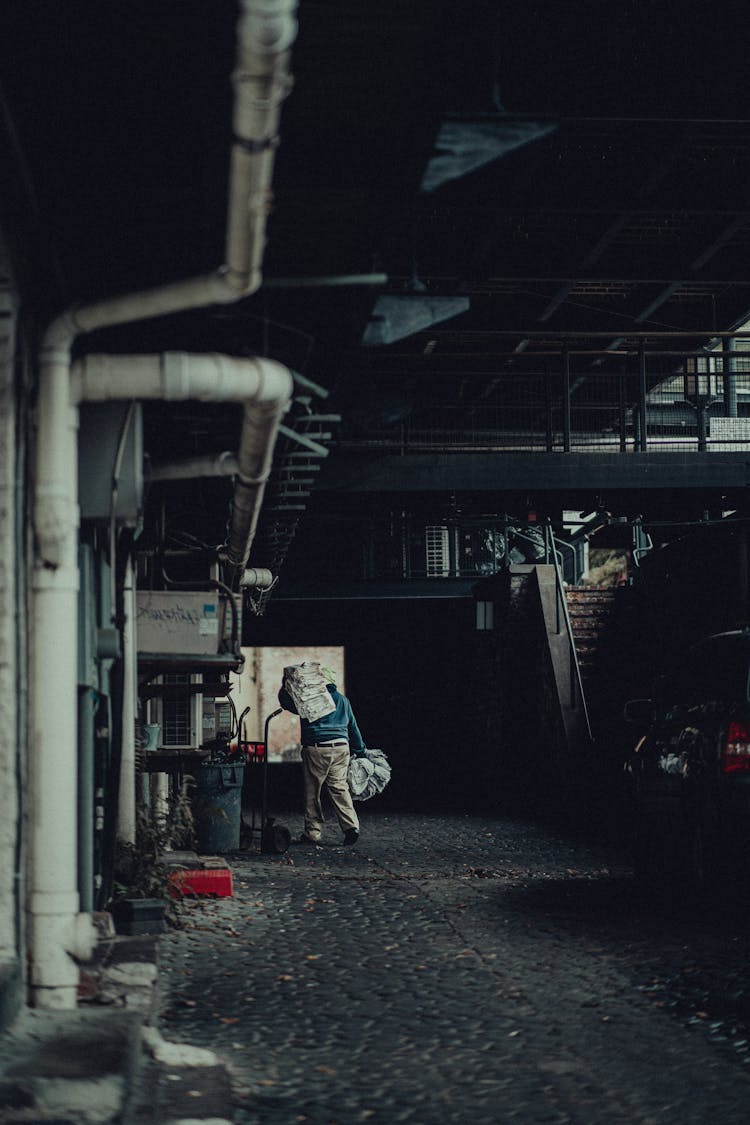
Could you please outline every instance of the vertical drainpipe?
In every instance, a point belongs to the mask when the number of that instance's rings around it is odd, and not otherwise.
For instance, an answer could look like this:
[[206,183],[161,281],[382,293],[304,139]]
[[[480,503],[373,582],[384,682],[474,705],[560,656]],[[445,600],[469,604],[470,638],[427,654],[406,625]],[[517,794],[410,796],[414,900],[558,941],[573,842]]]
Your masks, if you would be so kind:
[[280,107],[291,81],[287,72],[288,50],[296,34],[296,0],[242,0],[235,77],[234,143],[231,163],[225,264],[213,274],[107,300],[63,313],[48,329],[40,346],[34,510],[35,554],[32,584],[30,771],[29,1000],[35,1006],[51,1009],[73,1009],[77,1002],[78,970],[76,961],[91,957],[97,936],[90,915],[81,912],[77,884],[77,671],[75,659],[58,660],[59,652],[77,652],[78,576],[77,408],[70,398],[70,362],[73,343],[80,333],[240,299],[259,288],[271,175]]
[[135,705],[137,694],[137,657],[135,631],[135,579],[132,561],[129,557],[126,563],[123,594],[124,616],[122,654],[124,673],[123,689],[122,744],[118,802],[117,837],[125,843],[134,844],[136,835],[135,766]]
[[68,371],[69,347],[49,340],[41,355],[35,510],[36,558],[33,572],[32,707],[30,742],[33,765],[30,780],[31,853],[30,906],[31,997],[36,1005],[48,1008],[73,1008],[77,1000],[78,969],[72,957],[89,958],[94,947],[94,929],[89,915],[80,914],[77,884],[77,780],[78,776],[77,709],[78,562],[77,557],[77,410],[70,404]]

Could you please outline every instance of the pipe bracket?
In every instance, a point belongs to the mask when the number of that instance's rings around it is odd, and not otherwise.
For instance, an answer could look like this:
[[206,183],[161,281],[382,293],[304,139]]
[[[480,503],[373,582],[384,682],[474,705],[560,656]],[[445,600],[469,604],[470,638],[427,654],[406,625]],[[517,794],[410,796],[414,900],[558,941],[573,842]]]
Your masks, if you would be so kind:
[[280,135],[273,136],[257,140],[235,136],[232,142],[249,154],[253,154],[277,148],[280,144]]

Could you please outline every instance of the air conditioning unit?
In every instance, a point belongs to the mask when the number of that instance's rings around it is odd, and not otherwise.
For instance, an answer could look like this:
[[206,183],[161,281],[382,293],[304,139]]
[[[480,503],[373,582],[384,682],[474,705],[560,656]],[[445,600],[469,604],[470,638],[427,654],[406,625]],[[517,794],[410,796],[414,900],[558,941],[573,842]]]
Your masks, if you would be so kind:
[[137,649],[139,654],[217,655],[232,650],[241,643],[241,600],[239,596],[232,599],[233,611],[228,597],[217,592],[175,591],[138,591],[136,597],[136,629]]

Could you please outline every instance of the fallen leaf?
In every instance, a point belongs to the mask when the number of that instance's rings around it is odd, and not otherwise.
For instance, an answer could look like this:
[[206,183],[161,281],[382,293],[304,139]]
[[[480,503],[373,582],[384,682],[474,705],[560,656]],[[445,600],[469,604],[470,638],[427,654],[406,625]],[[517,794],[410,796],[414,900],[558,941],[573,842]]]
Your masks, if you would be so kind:
[[331,1075],[337,1075],[336,1069],[321,1065],[314,1068],[317,1072],[324,1074]]
[[239,1022],[239,1017],[221,1017],[219,1021],[224,1024],[233,1024]]
[[276,980],[282,982],[292,981],[294,979],[293,975],[289,974],[282,974],[278,976],[277,975]]
[[307,955],[306,956],[306,960],[315,960],[319,959],[321,955],[317,954],[309,954]]

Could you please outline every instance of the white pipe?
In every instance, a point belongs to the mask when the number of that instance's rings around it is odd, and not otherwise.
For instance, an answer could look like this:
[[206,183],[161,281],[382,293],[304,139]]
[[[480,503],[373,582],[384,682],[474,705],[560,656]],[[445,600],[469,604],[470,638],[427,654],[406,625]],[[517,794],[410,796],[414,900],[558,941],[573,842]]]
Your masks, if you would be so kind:
[[250,587],[263,590],[268,589],[274,584],[274,577],[270,569],[264,568],[247,568],[243,573],[240,584],[243,587]]
[[231,283],[253,293],[260,285],[260,269],[265,243],[265,219],[271,204],[271,185],[281,105],[291,88],[288,51],[296,35],[296,0],[244,0],[237,30],[238,45],[235,71],[233,75],[234,95],[233,127],[235,139],[231,153],[225,259]]
[[[70,353],[76,336],[98,329],[235,300],[258,289],[280,103],[290,87],[287,52],[296,32],[294,0],[243,0],[238,30],[234,123],[236,139],[231,160],[225,264],[212,274],[98,302],[61,315],[47,329],[40,349],[34,511],[35,546],[30,750],[31,758],[32,816],[30,850],[29,936],[31,1001],[41,1007],[68,1008],[76,1006],[78,971],[74,958],[91,956],[95,934],[91,917],[79,915],[76,854],[77,728],[77,680],[75,658],[57,662],[54,676],[49,676],[49,653],[77,652],[78,569],[76,556],[79,519],[77,499],[77,413],[70,395]],[[260,503],[265,461],[249,448],[245,476],[259,460],[255,489]],[[254,529],[253,511],[246,514],[244,500],[237,513],[237,531],[246,526],[247,543]],[[260,406],[269,415],[266,435],[275,437],[273,408]],[[243,554],[232,540],[230,561]]]
[[20,572],[22,555],[17,549],[20,528],[17,519],[20,513],[17,479],[16,416],[14,374],[14,342],[18,328],[16,302],[12,287],[0,292],[0,317],[7,316],[0,339],[0,654],[0,837],[0,924],[0,963],[11,964],[21,951],[18,907],[23,884],[19,869],[21,858],[17,843],[21,827],[21,802],[18,784],[23,754],[19,740],[23,715],[19,707],[20,669],[26,669],[21,647],[24,595]]
[[224,451],[216,455],[192,458],[174,462],[166,462],[151,465],[148,471],[148,480],[152,482],[228,476],[235,476],[238,471],[238,461],[235,453],[231,451]]
[[71,395],[74,401],[102,401],[125,398],[175,400],[236,401],[244,404],[243,422],[237,459],[236,483],[225,557],[230,564],[242,568],[248,558],[273,457],[273,450],[281,420],[293,393],[293,378],[288,369],[272,360],[256,358],[245,359],[214,355],[197,355],[186,353],[166,353],[162,355],[126,356],[90,355],[74,364],[71,373]]
[[292,376],[288,369],[275,361],[258,357],[240,358],[221,355],[170,352],[159,354],[131,355],[91,354],[74,363],[71,369],[70,397],[73,402],[100,402],[126,399],[168,401],[244,402],[250,400],[260,408],[277,403],[283,397],[285,406],[291,396],[293,385]]
[[[30,771],[31,856],[29,942],[31,957],[31,988],[34,1001],[41,1007],[66,1008],[75,1006],[79,971],[70,954],[85,957],[93,947],[93,925],[78,924],[79,902],[77,887],[77,822],[74,813],[77,802],[77,669],[76,664],[78,615],[76,411],[69,404],[67,393],[67,364],[54,354],[45,367],[47,391],[43,399],[46,414],[39,413],[37,444],[36,500],[37,557],[31,583],[34,593],[34,631],[32,641],[32,714],[30,740],[33,767]],[[56,424],[51,430],[42,420],[54,415]],[[50,675],[50,660],[55,660],[55,675]]]
[[117,819],[117,838],[125,843],[136,844],[135,757],[135,705],[137,693],[137,648],[135,634],[136,606],[135,584],[132,559],[128,558],[125,570],[123,595],[124,615],[122,655],[124,673],[122,713],[122,740]]

